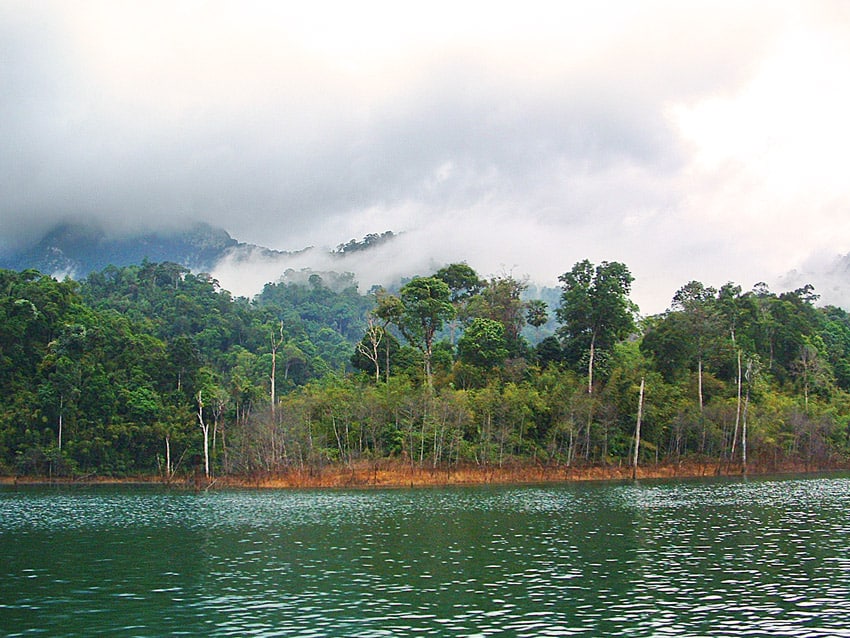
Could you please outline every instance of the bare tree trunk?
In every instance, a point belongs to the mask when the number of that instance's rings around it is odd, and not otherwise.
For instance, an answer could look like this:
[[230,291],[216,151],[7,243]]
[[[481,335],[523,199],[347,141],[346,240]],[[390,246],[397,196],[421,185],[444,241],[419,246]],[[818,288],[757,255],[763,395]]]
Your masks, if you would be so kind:
[[271,414],[274,421],[275,411],[275,407],[276,397],[275,393],[276,373],[276,355],[278,348],[283,344],[283,323],[281,320],[280,325],[280,337],[277,341],[272,333],[271,340],[272,366],[270,378],[270,398]]
[[364,346],[363,341],[357,343],[356,347],[357,351],[369,360],[375,367],[375,377],[376,383],[380,381],[380,350],[379,346],[384,335],[384,329],[376,325],[371,314],[368,318],[368,325],[364,339],[368,339],[369,343],[369,347]]
[[703,412],[704,399],[703,396],[703,364],[701,356],[698,362],[698,391],[699,411],[701,415]]
[[434,430],[432,458],[432,467],[436,469],[442,450],[442,437],[443,429],[442,418],[438,425],[436,421],[434,425]]
[[591,432],[593,416],[593,373],[595,357],[595,334],[592,336],[589,353],[588,374],[588,408],[587,421],[585,435],[585,459],[588,460],[590,456],[590,452]]
[[748,388],[743,411],[742,438],[742,472],[745,476],[747,473],[747,416],[749,400],[749,388]]
[[197,414],[199,421],[199,426],[203,432],[204,446],[204,458],[205,476],[208,480],[210,476],[209,451],[209,426],[204,422],[203,415],[203,409],[204,405],[202,399],[202,392],[199,390],[197,399],[198,405],[198,410]]
[[428,340],[425,345],[425,349],[423,350],[424,360],[424,368],[428,390],[433,390],[432,362],[431,360],[432,356],[432,344],[430,340]]
[[748,409],[753,372],[753,361],[751,357],[748,361],[746,375],[748,383],[743,411],[742,436],[742,472],[745,476],[747,473],[747,421]]
[[214,455],[215,453],[216,445],[217,441],[218,425],[218,414],[215,410],[213,413],[212,440],[211,447]]
[[[389,335],[387,334],[385,341],[385,379],[387,384],[389,384],[390,370],[390,344]],[[387,328],[385,323],[385,332]]]
[[60,396],[60,401],[58,423],[58,448],[61,453],[62,447],[63,425],[64,401],[64,396]]
[[639,460],[639,454],[642,416],[645,384],[645,378],[642,376],[640,387],[635,436],[634,456],[633,463],[632,479],[637,480],[637,472]]
[[423,414],[421,422],[420,433],[420,445],[419,464],[421,468],[424,462],[425,436],[425,430],[426,424],[427,414]]
[[737,360],[737,395],[736,414],[731,445],[730,462],[734,459],[734,456],[737,445],[737,440],[740,423],[742,408],[742,370],[741,351],[738,349]]
[[276,399],[275,396],[276,390],[275,386],[276,368],[276,348],[272,348],[272,363],[270,379],[270,407],[272,418],[275,414],[275,403]]
[[337,443],[341,461],[344,461],[345,457],[346,457],[345,450],[339,431],[335,417],[332,413],[331,418],[332,426]]

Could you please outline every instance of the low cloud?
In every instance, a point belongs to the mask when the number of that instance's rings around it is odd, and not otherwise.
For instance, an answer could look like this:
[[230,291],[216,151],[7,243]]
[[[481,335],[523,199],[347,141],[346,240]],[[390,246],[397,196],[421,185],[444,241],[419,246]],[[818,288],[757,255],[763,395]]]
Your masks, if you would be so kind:
[[[596,5],[533,2],[507,9],[489,4],[435,2],[419,13],[378,2],[293,6],[288,3],[0,2],[0,49],[4,89],[0,94],[0,251],[27,242],[68,217],[96,218],[117,233],[207,220],[243,241],[291,252],[315,245],[321,270],[327,247],[385,229],[403,234],[383,263],[357,263],[362,287],[389,273],[415,272],[463,259],[487,275],[505,268],[548,284],[580,258],[624,260],[636,274],[635,297],[645,312],[662,310],[677,287],[695,277],[710,283],[762,281],[799,266],[815,252],[845,253],[850,247],[847,186],[837,167],[846,166],[848,87],[848,16],[841,3],[730,3],[608,2]],[[307,254],[276,263],[236,261],[219,265],[222,280],[275,281],[281,268],[298,268]]]

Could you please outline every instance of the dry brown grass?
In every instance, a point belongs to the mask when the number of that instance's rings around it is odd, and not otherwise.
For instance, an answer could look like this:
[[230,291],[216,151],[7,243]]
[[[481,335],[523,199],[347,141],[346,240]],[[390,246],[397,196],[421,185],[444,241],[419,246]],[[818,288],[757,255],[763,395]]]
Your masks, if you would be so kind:
[[[242,487],[273,488],[382,488],[498,484],[526,484],[560,482],[629,480],[632,476],[632,468],[625,466],[596,466],[576,467],[521,464],[498,466],[465,465],[432,468],[414,466],[396,461],[383,461],[375,463],[362,463],[351,466],[331,466],[321,469],[289,471],[253,477],[232,477],[222,480],[222,485]],[[708,476],[739,476],[743,473],[740,466],[715,463],[691,463],[655,465],[638,468],[638,479],[685,478]],[[748,475],[796,473],[844,469],[839,467],[805,468],[795,463],[782,466],[749,466]]]
[[[529,464],[515,464],[499,466],[468,465],[435,467],[420,467],[397,460],[384,460],[376,462],[362,462],[348,466],[326,466],[322,468],[292,469],[275,473],[218,477],[208,483],[202,476],[174,478],[171,485],[199,489],[235,487],[283,489],[290,488],[391,488],[462,485],[555,483],[560,482],[630,480],[633,472],[629,466],[602,465],[576,466]],[[638,479],[681,478],[712,476],[739,476],[743,473],[740,465],[728,465],[712,461],[675,464],[647,465],[638,469]],[[162,478],[147,476],[124,478],[96,477],[89,476],[82,479],[50,479],[35,477],[0,477],[0,484],[15,485],[52,483],[69,484],[163,484]],[[753,464],[748,469],[748,475],[795,473],[810,473],[850,469],[844,466],[812,467],[796,463],[772,464]]]

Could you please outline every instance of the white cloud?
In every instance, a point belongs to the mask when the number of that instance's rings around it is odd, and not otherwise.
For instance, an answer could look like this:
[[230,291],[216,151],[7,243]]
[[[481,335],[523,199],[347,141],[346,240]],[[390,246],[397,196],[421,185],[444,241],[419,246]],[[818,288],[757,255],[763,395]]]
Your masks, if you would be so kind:
[[[831,25],[803,21],[794,28],[789,25],[749,82],[736,93],[676,107],[675,116],[686,139],[692,144],[693,157],[683,176],[691,188],[685,208],[687,217],[699,233],[727,238],[726,244],[738,247],[745,261],[739,271],[753,277],[760,268],[762,278],[773,277],[784,271],[799,267],[814,253],[838,254],[850,246],[850,196],[845,169],[850,159],[850,127],[845,123],[850,101],[850,40]],[[796,12],[788,19],[801,19]]]
[[[506,267],[549,283],[580,258],[626,261],[636,275],[635,296],[645,312],[662,310],[677,287],[694,277],[715,285],[734,279],[746,287],[802,265],[814,253],[844,254],[850,250],[850,190],[844,176],[850,139],[845,113],[850,112],[850,13],[843,2],[651,2],[434,2],[416,7],[385,1],[312,3],[181,1],[40,3],[0,0],[0,51],[6,61],[0,105],[0,235],[10,244],[68,215],[92,215],[119,227],[159,225],[197,218],[221,225],[241,240],[286,250],[330,246],[385,229],[405,233],[391,264],[362,264],[364,276],[464,259],[487,275]],[[256,277],[274,279],[275,264],[265,264]]]

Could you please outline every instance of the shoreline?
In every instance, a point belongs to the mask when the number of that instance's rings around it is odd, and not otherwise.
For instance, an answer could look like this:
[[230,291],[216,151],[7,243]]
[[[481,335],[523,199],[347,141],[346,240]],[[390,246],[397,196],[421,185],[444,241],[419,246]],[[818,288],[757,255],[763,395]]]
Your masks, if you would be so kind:
[[[374,489],[494,485],[515,485],[571,483],[594,481],[611,482],[632,480],[632,468],[628,466],[553,466],[531,465],[425,467],[410,466],[397,461],[363,462],[350,466],[328,466],[320,468],[290,469],[274,473],[249,475],[226,475],[206,479],[201,474],[174,477],[168,482],[163,476],[141,475],[126,477],[93,476],[75,477],[0,476],[0,486],[66,485],[72,486],[117,485],[169,486],[179,489]],[[850,471],[850,464],[831,464],[820,466],[807,466],[801,463],[765,464],[751,464],[745,475],[740,465],[714,461],[690,463],[650,465],[638,468],[637,480],[712,478],[731,478],[791,475],[813,475]]]

